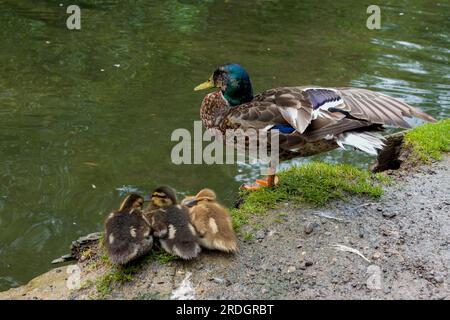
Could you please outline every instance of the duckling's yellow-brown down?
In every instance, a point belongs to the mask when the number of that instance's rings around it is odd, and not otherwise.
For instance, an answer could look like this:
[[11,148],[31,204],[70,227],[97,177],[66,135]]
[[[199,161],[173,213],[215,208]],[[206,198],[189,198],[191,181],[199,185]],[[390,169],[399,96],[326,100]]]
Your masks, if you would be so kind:
[[200,245],[208,249],[224,251],[225,252],[235,252],[238,250],[237,245],[237,239],[232,226],[232,219],[227,209],[217,202],[217,198],[215,192],[210,189],[203,189],[194,197],[187,197],[181,203],[189,207],[189,215],[192,223],[196,229],[199,236]]

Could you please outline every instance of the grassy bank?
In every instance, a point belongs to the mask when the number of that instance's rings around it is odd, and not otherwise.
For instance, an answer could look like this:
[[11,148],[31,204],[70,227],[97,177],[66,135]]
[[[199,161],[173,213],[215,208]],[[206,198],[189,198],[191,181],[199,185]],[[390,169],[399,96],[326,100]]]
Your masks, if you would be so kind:
[[365,195],[373,197],[377,197],[381,196],[383,192],[382,185],[389,182],[389,178],[382,174],[375,174],[365,170],[359,169],[347,164],[330,164],[319,162],[315,162],[304,165],[292,167],[279,173],[280,183],[276,188],[270,189],[261,189],[256,191],[240,194],[244,198],[244,202],[239,209],[233,209],[231,212],[236,230],[239,230],[241,226],[248,223],[251,216],[255,214],[261,214],[283,202],[288,201],[292,204],[299,204],[303,203],[320,206],[331,200],[338,199],[344,199],[350,196],[357,195]]
[[441,160],[442,156],[442,153],[450,151],[450,119],[444,119],[435,124],[426,124],[409,131],[405,136],[404,140],[405,146],[411,148],[414,157],[419,160],[426,163],[433,159],[436,160]]

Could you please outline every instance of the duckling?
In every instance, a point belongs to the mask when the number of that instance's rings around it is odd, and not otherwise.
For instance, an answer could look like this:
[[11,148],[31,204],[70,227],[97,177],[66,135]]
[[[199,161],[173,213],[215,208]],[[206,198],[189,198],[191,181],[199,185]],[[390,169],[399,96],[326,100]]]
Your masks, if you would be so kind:
[[105,222],[105,237],[104,241],[110,260],[115,264],[123,265],[148,253],[152,247],[153,243],[153,238],[151,234],[151,229],[150,225],[143,215],[141,210],[143,206],[144,199],[140,195],[132,193],[128,195],[123,201],[119,209],[108,216]]
[[237,252],[237,239],[233,229],[231,217],[227,209],[217,202],[217,198],[215,192],[210,189],[203,189],[194,197],[188,197],[182,200],[182,204],[188,206],[190,218],[200,237],[199,241],[201,246],[210,249],[233,253]]
[[195,229],[190,221],[187,208],[183,207],[177,203],[177,199],[174,190],[168,187],[158,187],[152,194],[150,203],[145,214],[153,230],[153,235],[158,238],[163,249],[167,252],[187,260],[197,257],[201,250],[198,241],[198,237]]

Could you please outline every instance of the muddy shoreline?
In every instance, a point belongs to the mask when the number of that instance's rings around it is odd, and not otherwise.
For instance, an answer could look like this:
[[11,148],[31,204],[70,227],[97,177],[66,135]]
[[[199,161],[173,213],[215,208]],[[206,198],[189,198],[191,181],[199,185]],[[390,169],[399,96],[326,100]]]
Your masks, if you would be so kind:
[[[98,296],[98,279],[106,270],[99,261],[100,257],[95,255],[77,264],[81,271],[80,279],[81,289],[71,290],[66,286],[70,275],[65,266],[53,270],[33,280],[27,285],[0,293],[0,299],[176,299],[180,298],[197,299],[450,299],[450,155],[444,155],[444,160],[405,171],[392,171],[393,184],[385,188],[385,194],[379,199],[357,197],[346,201],[335,201],[321,208],[303,206],[297,207],[287,202],[263,215],[254,217],[252,224],[260,227],[252,240],[239,240],[240,253],[234,256],[213,252],[204,251],[198,260],[188,262],[176,261],[165,263],[154,261],[147,263],[126,282],[112,284],[108,295]],[[352,249],[358,252],[348,252]]]

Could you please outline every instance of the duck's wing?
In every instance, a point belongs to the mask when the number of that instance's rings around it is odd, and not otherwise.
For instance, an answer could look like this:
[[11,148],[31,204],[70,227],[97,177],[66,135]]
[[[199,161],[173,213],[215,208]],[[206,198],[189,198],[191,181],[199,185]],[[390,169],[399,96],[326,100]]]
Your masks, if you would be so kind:
[[409,128],[410,126],[404,119],[405,117],[410,118],[415,117],[430,122],[437,122],[434,118],[423,112],[399,100],[384,94],[365,89],[353,88],[335,88],[336,92],[340,95],[344,102],[346,109],[352,117],[370,122],[376,124],[382,124],[405,128]]
[[380,93],[364,89],[350,88],[325,88],[313,86],[288,87],[269,90],[257,96],[250,102],[230,109],[227,116],[228,120],[232,127],[239,127],[261,129],[277,128],[284,125],[288,125],[298,132],[303,134],[311,125],[317,129],[324,127],[337,129],[339,123],[340,132],[371,125],[389,125],[404,128],[410,128],[409,124],[405,121],[403,117],[416,117],[429,122],[435,122],[434,118],[396,99]]
[[245,128],[264,129],[268,130],[276,126],[284,125],[303,133],[312,120],[312,111],[311,104],[307,99],[304,92],[296,88],[276,88],[264,92],[254,97],[252,101],[238,106],[229,108],[226,119],[226,123],[232,128]]

